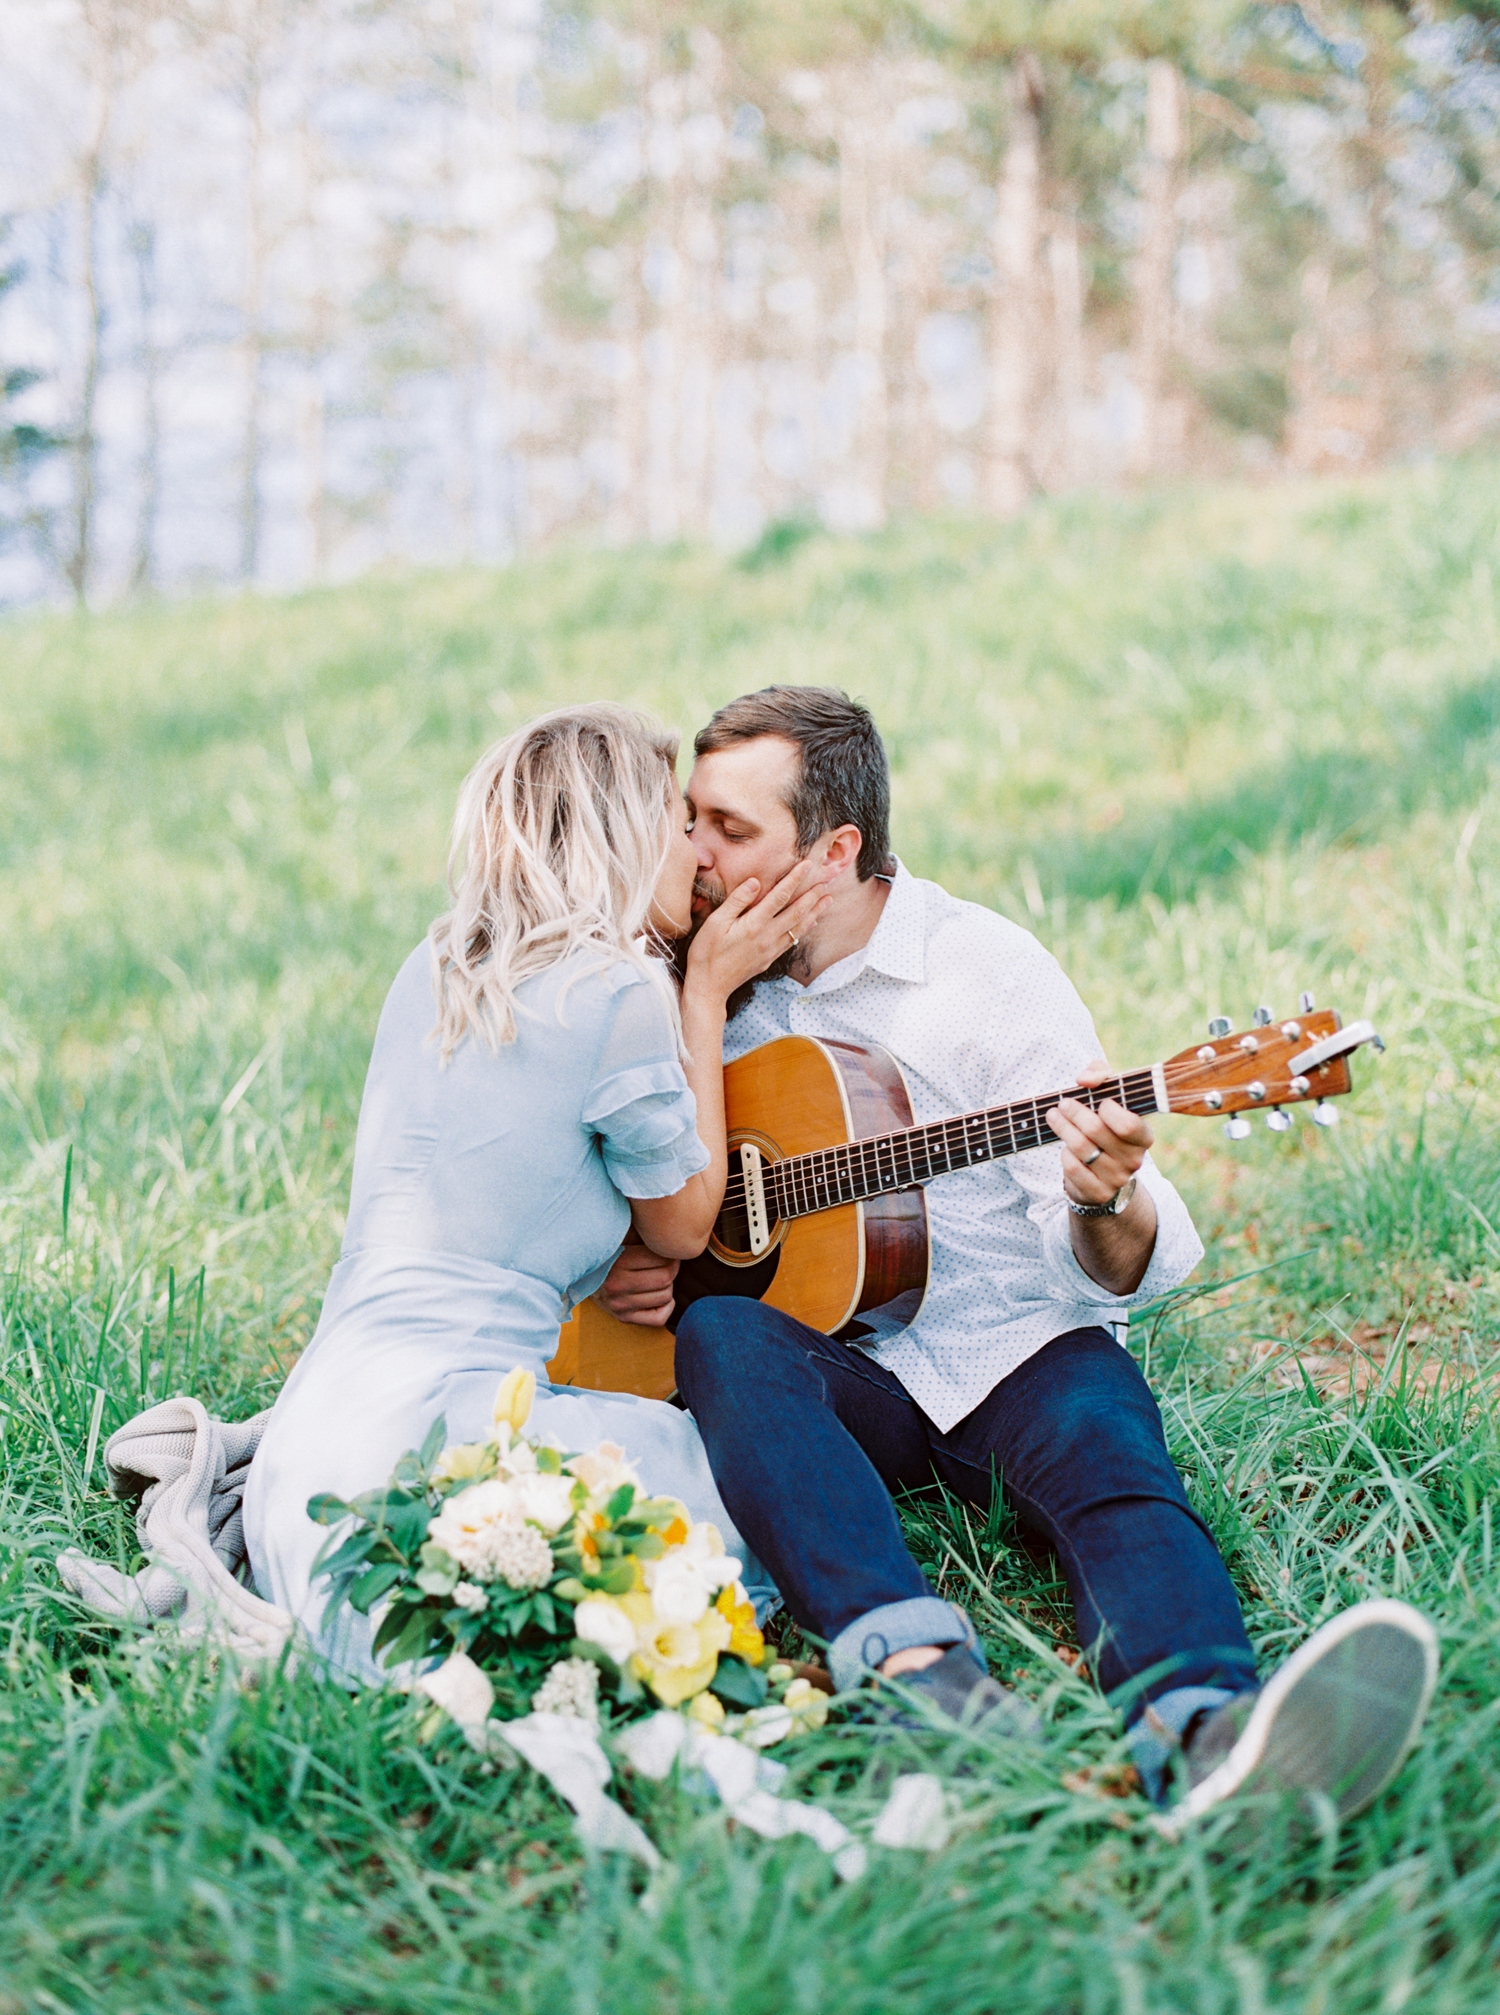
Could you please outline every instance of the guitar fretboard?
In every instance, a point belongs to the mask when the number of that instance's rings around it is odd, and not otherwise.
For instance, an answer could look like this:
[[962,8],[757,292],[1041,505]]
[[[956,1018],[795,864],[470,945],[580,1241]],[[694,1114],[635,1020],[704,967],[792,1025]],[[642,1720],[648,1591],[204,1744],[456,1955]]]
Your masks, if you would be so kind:
[[1081,1086],[897,1132],[791,1157],[766,1167],[767,1196],[777,1217],[793,1218],[923,1184],[939,1175],[1057,1142],[1045,1116],[1065,1098],[1096,1108],[1110,1098],[1142,1116],[1159,1110],[1154,1071],[1148,1067],[1087,1088]]

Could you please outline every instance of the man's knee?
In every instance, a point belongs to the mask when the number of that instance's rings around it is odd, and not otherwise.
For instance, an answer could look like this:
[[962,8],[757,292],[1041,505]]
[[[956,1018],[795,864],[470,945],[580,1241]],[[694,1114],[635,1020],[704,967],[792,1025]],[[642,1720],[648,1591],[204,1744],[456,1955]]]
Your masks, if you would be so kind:
[[677,1323],[675,1361],[678,1383],[686,1396],[692,1385],[721,1384],[743,1372],[751,1357],[757,1333],[764,1327],[762,1305],[746,1296],[706,1296],[692,1302]]
[[675,1374],[684,1397],[693,1405],[695,1393],[705,1397],[709,1391],[735,1391],[752,1384],[762,1388],[777,1370],[799,1377],[808,1358],[798,1339],[801,1325],[750,1297],[708,1296],[692,1302],[679,1319],[676,1333]]

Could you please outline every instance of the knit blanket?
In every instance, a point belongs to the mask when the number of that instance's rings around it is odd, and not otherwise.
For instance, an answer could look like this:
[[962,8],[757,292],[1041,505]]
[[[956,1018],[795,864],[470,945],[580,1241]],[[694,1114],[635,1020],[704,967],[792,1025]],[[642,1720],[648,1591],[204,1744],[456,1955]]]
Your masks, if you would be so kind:
[[110,1495],[134,1504],[137,1541],[149,1564],[133,1576],[71,1548],[59,1555],[57,1567],[65,1586],[92,1611],[111,1620],[170,1624],[186,1641],[207,1641],[251,1663],[277,1660],[292,1639],[296,1626],[290,1614],[252,1593],[240,1514],[245,1479],[269,1414],[236,1423],[213,1419],[198,1400],[179,1396],[152,1407],[114,1432],[105,1444],[104,1461]]

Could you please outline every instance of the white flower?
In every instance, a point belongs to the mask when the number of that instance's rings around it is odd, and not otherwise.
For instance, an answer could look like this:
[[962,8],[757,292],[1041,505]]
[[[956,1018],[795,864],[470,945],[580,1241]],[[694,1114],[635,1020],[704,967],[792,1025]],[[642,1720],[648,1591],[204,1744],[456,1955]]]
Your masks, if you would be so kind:
[[513,1485],[515,1503],[520,1516],[538,1526],[546,1533],[553,1534],[573,1518],[575,1509],[572,1501],[573,1481],[570,1477],[539,1472],[518,1477]]
[[598,1696],[598,1669],[591,1660],[575,1657],[557,1662],[549,1671],[531,1703],[534,1712],[576,1718],[597,1728],[599,1721]]
[[644,1577],[656,1617],[664,1625],[693,1625],[702,1617],[710,1605],[712,1590],[698,1563],[688,1556],[685,1547],[671,1549],[665,1556],[644,1564]]
[[792,1713],[779,1705],[769,1704],[752,1710],[744,1716],[739,1732],[739,1740],[755,1748],[770,1747],[795,1732],[796,1722]]
[[574,1611],[574,1632],[580,1640],[598,1645],[615,1664],[623,1666],[638,1646],[637,1626],[616,1602],[605,1596],[589,1596]]
[[495,1575],[507,1585],[515,1590],[533,1590],[544,1586],[551,1577],[554,1567],[552,1551],[545,1536],[530,1523],[505,1523],[489,1528],[489,1553]]
[[574,1457],[564,1467],[583,1482],[597,1503],[602,1505],[621,1485],[628,1482],[641,1490],[641,1480],[634,1467],[625,1460],[624,1450],[614,1443],[606,1441],[600,1443],[594,1450]]
[[496,1478],[451,1496],[428,1526],[428,1536],[475,1582],[504,1581],[513,1588],[528,1589],[543,1586],[553,1571],[552,1551],[543,1533],[521,1519],[520,1491],[524,1486]]
[[460,1582],[452,1591],[451,1599],[454,1604],[462,1609],[476,1614],[484,1611],[487,1606],[488,1598],[484,1588],[471,1582]]
[[727,1554],[722,1537],[715,1526],[707,1522],[701,1522],[692,1526],[681,1546],[682,1553],[691,1560],[706,1583],[714,1591],[738,1581],[743,1564],[736,1558]]
[[502,1425],[496,1429],[501,1448],[501,1470],[512,1477],[534,1473],[537,1467],[535,1450],[530,1441],[510,1435],[509,1429]]

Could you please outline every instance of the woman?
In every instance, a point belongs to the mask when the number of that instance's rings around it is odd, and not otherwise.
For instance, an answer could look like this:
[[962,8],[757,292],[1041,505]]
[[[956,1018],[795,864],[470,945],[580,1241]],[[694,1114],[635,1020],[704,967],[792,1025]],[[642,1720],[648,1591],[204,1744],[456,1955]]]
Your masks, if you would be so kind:
[[308,1498],[323,1490],[347,1497],[379,1485],[440,1414],[454,1443],[484,1436],[502,1375],[524,1365],[539,1379],[531,1427],[565,1449],[620,1443],[653,1493],[677,1495],[743,1555],[689,1416],[665,1403],[546,1384],[563,1315],[601,1282],[631,1224],[658,1254],[689,1258],[703,1250],[723,1196],[727,1170],[721,1048],[727,997],[805,931],[828,898],[801,868],[757,902],[754,883],[743,884],[700,930],[687,958],[680,1005],[658,948],[688,932],[696,857],[675,775],[676,739],[620,707],[597,705],[554,712],[509,736],[481,759],[460,792],[450,866],[454,905],[401,967],[381,1014],[360,1112],[346,1234],[314,1337],[279,1396],[248,1476],[243,1525],[258,1590],[299,1617],[314,1645],[346,1673],[378,1680],[367,1620],[344,1608],[324,1627],[326,1584],[314,1580],[313,1561],[329,1534],[305,1515]]

